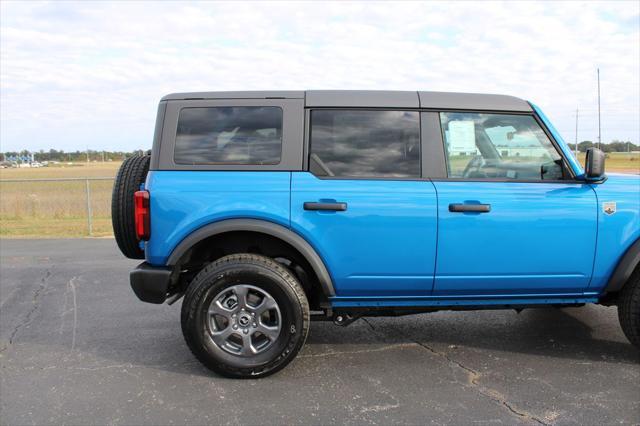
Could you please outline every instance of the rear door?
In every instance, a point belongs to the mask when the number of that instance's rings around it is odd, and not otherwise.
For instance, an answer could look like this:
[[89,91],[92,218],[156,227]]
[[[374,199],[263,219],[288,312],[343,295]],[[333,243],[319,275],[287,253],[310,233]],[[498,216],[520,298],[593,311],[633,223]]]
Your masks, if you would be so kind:
[[437,199],[432,183],[421,178],[420,151],[420,115],[418,111],[337,109],[316,109],[309,112],[310,129],[308,154],[309,171],[292,173],[291,210],[291,224],[293,229],[305,237],[322,256],[332,276],[338,297],[354,297],[417,296],[430,294],[433,286],[437,223]]
[[434,179],[439,201],[439,237],[434,295],[501,295],[524,294],[543,295],[580,294],[587,289],[592,273],[597,231],[597,203],[595,193],[589,185],[574,180],[558,149],[533,116],[528,114],[500,114],[448,112],[440,114],[448,179]]

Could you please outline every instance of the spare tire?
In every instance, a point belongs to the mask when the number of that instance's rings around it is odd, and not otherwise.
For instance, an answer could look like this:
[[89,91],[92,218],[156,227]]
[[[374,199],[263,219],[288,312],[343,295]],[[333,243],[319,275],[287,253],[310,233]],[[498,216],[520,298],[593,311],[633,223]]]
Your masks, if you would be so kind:
[[138,239],[136,235],[134,209],[134,194],[145,181],[149,168],[150,156],[146,155],[144,156],[136,156],[126,159],[122,164],[115,179],[112,196],[112,222],[114,234],[118,247],[125,256],[132,259],[144,259],[144,251],[140,248]]

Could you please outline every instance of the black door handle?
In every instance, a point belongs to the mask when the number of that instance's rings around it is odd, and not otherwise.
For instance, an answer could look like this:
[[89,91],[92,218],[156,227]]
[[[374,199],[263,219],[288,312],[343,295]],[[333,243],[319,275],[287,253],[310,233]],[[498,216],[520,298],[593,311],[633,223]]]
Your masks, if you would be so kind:
[[453,203],[449,205],[449,212],[469,212],[482,213],[486,213],[491,211],[491,204],[469,204]]
[[347,211],[347,203],[341,202],[304,202],[303,206],[304,210],[319,211]]

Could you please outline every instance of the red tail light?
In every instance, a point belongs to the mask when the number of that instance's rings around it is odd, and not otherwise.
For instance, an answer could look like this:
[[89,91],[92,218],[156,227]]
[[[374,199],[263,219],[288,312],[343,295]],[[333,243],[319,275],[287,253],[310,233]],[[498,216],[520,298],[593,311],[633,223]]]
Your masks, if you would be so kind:
[[148,240],[150,236],[150,195],[148,191],[137,191],[134,195],[135,211],[134,209],[136,235],[139,240]]

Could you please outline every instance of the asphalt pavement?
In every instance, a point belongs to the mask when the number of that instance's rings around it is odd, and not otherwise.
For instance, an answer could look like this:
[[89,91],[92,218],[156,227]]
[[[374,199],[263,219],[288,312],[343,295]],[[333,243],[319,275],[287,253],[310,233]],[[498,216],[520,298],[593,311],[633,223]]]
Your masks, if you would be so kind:
[[172,306],[146,304],[138,301],[128,285],[128,273],[138,262],[123,258],[112,239],[82,239],[78,240],[0,240],[0,424],[147,424],[440,424],[640,424],[640,352],[628,343],[618,325],[616,308],[589,306],[582,308],[508,311],[444,312],[396,318],[374,318],[358,321],[345,329],[326,322],[312,323],[309,339],[298,357],[279,374],[260,380],[222,379],[200,365],[185,346],[180,329],[180,301]]

